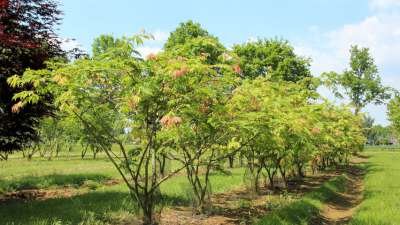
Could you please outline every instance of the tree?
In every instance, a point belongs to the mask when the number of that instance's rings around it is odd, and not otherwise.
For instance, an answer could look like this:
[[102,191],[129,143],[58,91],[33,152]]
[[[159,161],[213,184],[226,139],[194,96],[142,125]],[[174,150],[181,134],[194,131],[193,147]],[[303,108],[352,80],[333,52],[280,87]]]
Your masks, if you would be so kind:
[[32,141],[38,138],[35,128],[40,118],[51,113],[52,109],[47,103],[53,98],[49,96],[42,98],[39,104],[31,105],[21,108],[21,103],[12,100],[13,95],[23,90],[30,90],[35,88],[31,85],[15,87],[10,87],[7,83],[7,78],[15,74],[22,75],[26,68],[36,69],[40,69],[46,66],[44,62],[50,58],[63,55],[60,49],[54,30],[54,26],[59,23],[61,12],[58,10],[56,1],[50,0],[26,0],[24,1],[14,0],[1,1],[0,10],[0,122],[0,151],[5,151],[9,152],[21,149]]
[[179,45],[185,44],[188,41],[195,38],[202,37],[206,37],[210,38],[217,39],[217,38],[209,34],[208,31],[204,30],[199,23],[196,23],[190,20],[189,21],[180,23],[178,27],[172,32],[171,32],[169,37],[165,44],[164,43],[164,48],[165,50],[169,50]]
[[[202,214],[207,209],[211,185],[209,175],[214,170],[222,170],[221,162],[225,159],[225,146],[229,135],[226,131],[227,118],[225,104],[230,96],[231,91],[239,80],[230,63],[221,58],[212,57],[213,54],[205,56],[199,52],[185,51],[178,47],[176,49],[164,52],[173,55],[169,58],[176,58],[177,60],[170,60],[165,62],[171,65],[163,65],[167,68],[173,66],[176,79],[169,87],[173,92],[172,96],[177,96],[169,102],[172,107],[170,112],[162,119],[163,126],[160,135],[164,143],[168,143],[172,149],[175,149],[174,154],[169,154],[168,157],[179,162],[185,166],[187,179],[192,188],[194,199],[194,210]],[[205,45],[210,52],[217,52],[222,55],[222,49],[208,38],[195,38],[181,45],[182,49],[202,49]],[[179,121],[179,125],[175,126],[171,125],[175,121]]]
[[322,73],[325,80],[325,84],[332,90],[337,97],[343,98],[345,94],[349,98],[355,109],[353,113],[358,114],[368,103],[381,104],[386,100],[390,98],[389,88],[382,85],[378,70],[370,53],[368,48],[360,48],[356,45],[351,47],[350,52],[350,68],[345,70],[341,75],[335,72]]
[[[218,84],[219,80],[223,81],[229,77],[220,76],[223,71],[233,73],[231,66],[222,66],[210,65],[205,62],[205,58],[199,56],[187,58],[180,57],[168,52],[142,60],[134,49],[147,35],[117,39],[122,45],[105,47],[100,54],[93,54],[93,58],[78,59],[72,63],[66,64],[55,62],[49,63],[48,69],[36,70],[27,70],[22,77],[14,76],[8,79],[11,86],[15,87],[23,85],[34,84],[38,80],[42,81],[34,91],[23,91],[15,95],[14,99],[22,102],[23,106],[36,103],[50,92],[55,98],[55,105],[63,113],[75,118],[84,127],[85,132],[108,157],[119,172],[131,192],[132,197],[142,210],[144,224],[156,224],[155,206],[161,200],[160,185],[172,176],[194,163],[195,158],[182,161],[181,166],[175,170],[166,173],[157,162],[166,155],[170,158],[174,157],[169,146],[187,146],[191,151],[192,141],[201,141],[209,147],[209,139],[202,140],[205,134],[211,138],[209,130],[217,129],[218,118],[213,118],[207,113],[208,107],[212,108],[215,102],[215,115],[223,111],[220,107],[225,91],[230,88],[223,85],[219,88]],[[130,128],[134,145],[133,149],[127,149],[123,142],[125,138],[121,137],[121,131],[125,128]],[[191,138],[196,131],[184,132],[191,128],[197,118],[204,134]],[[172,135],[175,128],[182,131],[182,137]],[[117,145],[121,154],[117,156],[111,145]],[[179,145],[170,142],[176,140]],[[185,151],[177,152],[182,155]],[[198,118],[200,114],[204,116]]]
[[235,45],[233,48],[234,54],[235,52],[240,59],[240,63],[239,65],[242,71],[244,77],[253,79],[259,76],[266,76],[273,80],[282,80],[295,82],[311,76],[309,59],[303,58],[296,55],[292,46],[287,41],[276,39],[260,39],[255,42],[249,42],[239,45]]
[[363,116],[363,131],[364,135],[367,139],[367,143],[370,144],[373,142],[372,138],[373,134],[372,129],[374,125],[374,119],[370,116],[367,114]]
[[400,97],[397,95],[390,100],[387,106],[387,112],[388,118],[391,123],[391,126],[396,134],[398,138],[400,134]]
[[386,145],[393,144],[393,138],[391,128],[387,126],[386,127],[381,125],[374,125],[371,129],[370,136],[368,136],[368,142],[369,144],[378,145]]
[[[264,77],[259,77],[252,80],[247,80],[235,90],[233,96],[229,102],[229,109],[228,113],[231,115],[232,127],[230,131],[235,139],[239,141],[242,146],[241,150],[246,157],[248,165],[246,177],[251,179],[250,185],[257,193],[260,175],[264,170],[267,174],[271,188],[274,188],[274,178],[278,171],[286,184],[287,182],[287,171],[293,169],[292,165],[296,166],[300,176],[303,175],[302,170],[306,163],[310,160],[312,148],[308,145],[310,142],[310,127],[313,123],[311,110],[312,105],[308,104],[308,98],[314,94],[302,85],[284,81],[274,82],[269,81]],[[242,143],[246,143],[245,147]]]

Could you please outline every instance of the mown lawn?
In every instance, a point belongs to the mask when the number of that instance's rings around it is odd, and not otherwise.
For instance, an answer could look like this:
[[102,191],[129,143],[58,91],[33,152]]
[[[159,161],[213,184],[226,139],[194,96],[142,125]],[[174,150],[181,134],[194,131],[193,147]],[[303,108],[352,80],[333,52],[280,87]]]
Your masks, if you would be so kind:
[[365,165],[367,172],[364,182],[365,187],[364,192],[364,199],[352,220],[350,224],[353,225],[396,225],[400,224],[400,150],[387,151],[375,150],[371,150],[366,153],[369,163]]
[[77,187],[81,186],[84,182],[89,180],[94,182],[101,183],[107,180],[119,178],[119,175],[113,165],[103,158],[94,160],[90,159],[81,160],[80,158],[76,157],[66,158],[68,157],[62,157],[60,158],[55,158],[50,161],[45,159],[35,158],[31,161],[21,158],[13,158],[7,161],[0,162],[0,194],[6,192],[14,191],[23,189],[40,188],[51,188],[68,186]]
[[[41,200],[0,202],[0,225],[19,224],[23,225],[56,224],[85,224],[89,225],[104,224],[120,224],[137,219],[137,209],[129,194],[127,187],[122,183],[115,185],[105,185],[104,181],[111,179],[116,179],[120,178],[112,164],[105,159],[93,159],[82,160],[78,158],[68,158],[62,157],[51,161],[39,159],[30,160],[13,158],[6,162],[0,162],[0,191],[5,192],[30,188],[43,188],[48,189],[70,187],[80,190],[84,188],[81,186],[89,181],[96,183],[94,190],[87,189],[78,195],[70,197],[63,197]],[[164,197],[161,201],[163,206],[191,205],[190,186],[183,174],[170,179],[160,187]],[[213,193],[229,191],[242,185],[242,169],[237,168],[232,170],[230,175],[215,172],[211,177],[211,188]]]

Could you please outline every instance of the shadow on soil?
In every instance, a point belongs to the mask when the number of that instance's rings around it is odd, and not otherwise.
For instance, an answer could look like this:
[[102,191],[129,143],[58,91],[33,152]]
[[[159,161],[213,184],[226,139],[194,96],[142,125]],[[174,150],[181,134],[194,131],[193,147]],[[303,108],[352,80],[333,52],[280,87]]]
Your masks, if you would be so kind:
[[74,187],[79,187],[83,185],[86,181],[90,181],[100,183],[105,182],[111,179],[111,177],[106,176],[99,174],[72,174],[68,175],[64,174],[50,174],[52,175],[40,176],[27,176],[12,180],[0,180],[0,194],[13,191],[17,191],[27,189],[37,189],[51,187],[58,187],[56,186],[63,187],[67,186]]
[[347,192],[351,196],[354,189],[351,185],[353,178],[362,179],[365,174],[372,171],[376,171],[376,167],[369,163],[364,162],[362,163],[356,163],[350,166],[340,167],[337,171],[341,174],[325,183],[322,186],[307,194],[300,200],[265,216],[258,221],[257,225],[267,225],[310,224],[316,225],[329,224],[346,224],[351,218],[349,217],[334,221],[334,222],[322,216],[321,211],[324,203],[328,203],[340,209],[349,209],[360,203],[360,201],[356,202],[350,200],[343,197],[343,192]]
[[[135,203],[131,198],[128,192],[108,191],[96,191],[70,197],[66,198],[57,198],[42,200],[34,200],[25,202],[21,201],[7,201],[7,203],[0,203],[0,212],[1,224],[25,225],[34,224],[58,224],[57,221],[62,221],[62,224],[120,224],[134,224],[137,219],[138,209]],[[188,204],[187,200],[172,196],[164,196],[162,200],[166,204],[177,203],[184,204]],[[25,215],[21,218],[19,215]]]

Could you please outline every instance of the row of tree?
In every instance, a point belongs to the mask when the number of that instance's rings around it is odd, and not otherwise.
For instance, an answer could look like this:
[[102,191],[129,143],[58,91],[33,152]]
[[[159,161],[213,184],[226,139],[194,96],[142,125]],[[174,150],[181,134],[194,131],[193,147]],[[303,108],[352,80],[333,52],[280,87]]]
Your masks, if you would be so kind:
[[[142,210],[144,224],[156,224],[155,207],[162,196],[159,185],[183,170],[192,188],[196,211],[202,213],[206,208],[211,185],[209,177],[212,171],[223,170],[226,160],[232,163],[235,158],[241,158],[251,188],[258,192],[261,177],[265,177],[272,189],[275,185],[276,177],[280,177],[286,186],[290,177],[303,177],[307,168],[318,170],[340,163],[345,163],[353,153],[361,150],[365,140],[363,135],[361,115],[345,106],[335,106],[320,97],[316,91],[321,81],[312,77],[309,70],[309,60],[296,55],[290,45],[285,41],[274,39],[236,45],[229,51],[220,42],[197,24],[190,21],[180,25],[170,36],[162,53],[149,55],[144,60],[135,48],[152,35],[144,33],[131,37],[115,38],[106,34],[93,41],[93,54],[68,63],[63,57],[49,61],[45,69],[27,69],[23,76],[13,76],[7,80],[10,86],[21,91],[14,95],[13,113],[18,114],[26,107],[44,102],[55,109],[54,113],[58,125],[68,127],[73,123],[71,135],[83,137],[99,151],[103,151],[114,165],[130,190],[132,197]],[[166,161],[174,162],[175,167],[168,171],[165,167]],[[134,146],[128,148],[126,144],[128,135]],[[45,101],[50,96],[53,101]],[[117,150],[111,146],[118,146]]]

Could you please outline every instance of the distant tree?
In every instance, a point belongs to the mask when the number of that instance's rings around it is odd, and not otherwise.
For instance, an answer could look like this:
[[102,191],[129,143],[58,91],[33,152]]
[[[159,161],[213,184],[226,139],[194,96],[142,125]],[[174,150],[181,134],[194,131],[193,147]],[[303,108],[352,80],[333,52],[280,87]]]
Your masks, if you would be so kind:
[[387,112],[388,118],[391,123],[391,125],[398,138],[400,134],[400,97],[396,95],[395,97],[390,100],[387,106],[388,111]]
[[355,114],[359,114],[360,110],[370,103],[381,104],[386,100],[390,98],[389,88],[382,85],[378,70],[370,53],[368,48],[360,48],[356,45],[351,47],[350,52],[350,68],[345,70],[344,72],[340,74],[333,72],[323,73],[326,85],[332,90],[337,97],[342,98],[346,95],[351,101],[355,109]]
[[203,29],[199,23],[196,23],[190,20],[189,21],[180,23],[178,27],[172,32],[171,32],[169,37],[164,46],[164,50],[169,50],[179,45],[185,44],[188,41],[195,38],[202,37],[207,37],[215,39],[217,39],[217,38],[209,34],[207,30]]
[[42,99],[40,104],[26,106],[22,108],[21,103],[13,100],[13,95],[23,90],[31,90],[35,85],[30,85],[11,88],[7,83],[7,78],[16,74],[21,75],[27,68],[34,69],[40,69],[45,67],[45,61],[50,58],[63,55],[54,31],[54,26],[57,25],[60,19],[61,11],[58,10],[56,1],[50,0],[4,0],[0,2],[0,122],[0,151],[10,152],[15,150],[19,150],[32,141],[37,139],[37,133],[34,128],[38,123],[39,118],[43,116],[51,114],[51,108],[45,103],[51,99],[51,96]]
[[371,143],[371,137],[370,139],[372,132],[372,128],[374,125],[374,120],[371,116],[367,115],[364,115],[363,120],[363,124],[362,122],[363,127],[363,131],[364,135],[367,139],[367,141],[370,145]]
[[391,129],[387,126],[378,125],[374,125],[371,129],[370,135],[368,138],[370,144],[377,145],[385,145],[392,144],[392,138],[393,138]]
[[233,51],[237,54],[240,59],[240,69],[242,70],[243,76],[253,79],[260,76],[267,76],[274,80],[280,80],[296,82],[304,78],[312,76],[310,70],[310,60],[296,55],[292,46],[287,41],[276,39],[261,39],[255,42],[249,42],[234,46]]

